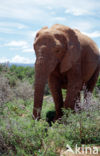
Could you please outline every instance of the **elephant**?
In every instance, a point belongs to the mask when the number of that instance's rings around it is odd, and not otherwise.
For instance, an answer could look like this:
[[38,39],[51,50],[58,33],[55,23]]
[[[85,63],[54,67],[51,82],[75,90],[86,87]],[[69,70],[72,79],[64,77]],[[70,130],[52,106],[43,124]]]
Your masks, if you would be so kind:
[[[44,91],[45,85],[48,82],[49,87],[54,100],[56,113],[55,119],[57,119],[61,118],[62,114],[62,108],[68,109],[69,108],[73,110],[74,110],[76,101],[80,95],[80,93],[84,85],[87,87],[85,87],[88,92],[92,92],[94,88],[98,78],[100,69],[100,55],[99,50],[95,42],[86,35],[80,32],[79,30],[70,28],[70,27],[60,24],[55,24],[49,28],[48,27],[44,27],[37,32],[34,42],[33,46],[35,51],[36,56],[35,69],[35,73],[34,94],[34,98],[33,115],[34,119],[40,119],[43,100]],[[62,91],[62,89],[66,89],[67,91],[65,100],[63,100]]]

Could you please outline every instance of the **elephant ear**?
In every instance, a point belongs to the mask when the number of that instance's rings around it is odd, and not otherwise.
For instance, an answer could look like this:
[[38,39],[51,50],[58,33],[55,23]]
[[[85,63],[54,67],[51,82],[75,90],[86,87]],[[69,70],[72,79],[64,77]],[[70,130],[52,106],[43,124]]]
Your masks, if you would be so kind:
[[38,37],[41,33],[42,31],[48,29],[47,25],[46,27],[45,25],[42,29],[41,27],[41,31],[40,29],[36,34],[35,39],[35,41],[37,37],[38,39]]
[[71,29],[70,29],[66,31],[67,44],[67,48],[64,56],[63,57],[63,58],[60,65],[60,72],[62,73],[68,71],[71,67],[72,69],[72,67],[78,60],[80,56],[80,43],[77,36],[76,36],[75,32]]
[[36,35],[34,39],[33,48],[34,49],[35,49],[35,45],[37,40],[41,33],[42,32],[48,29],[48,27],[46,26],[44,27],[36,33]]

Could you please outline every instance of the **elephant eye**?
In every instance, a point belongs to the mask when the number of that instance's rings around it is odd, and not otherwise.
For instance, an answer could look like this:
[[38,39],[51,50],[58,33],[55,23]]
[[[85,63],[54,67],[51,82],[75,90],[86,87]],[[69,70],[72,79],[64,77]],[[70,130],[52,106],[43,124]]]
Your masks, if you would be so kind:
[[61,51],[58,49],[57,48],[56,53],[59,53]]

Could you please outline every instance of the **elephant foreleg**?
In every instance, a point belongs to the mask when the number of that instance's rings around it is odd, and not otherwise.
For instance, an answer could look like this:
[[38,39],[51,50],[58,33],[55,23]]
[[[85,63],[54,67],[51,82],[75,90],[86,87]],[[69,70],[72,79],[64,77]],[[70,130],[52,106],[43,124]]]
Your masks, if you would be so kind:
[[62,116],[62,112],[61,108],[63,107],[63,99],[62,95],[60,82],[58,78],[54,76],[50,76],[49,79],[48,83],[49,81],[49,85],[51,92],[51,93],[53,97],[54,103],[55,103],[56,115],[55,120],[60,118]]

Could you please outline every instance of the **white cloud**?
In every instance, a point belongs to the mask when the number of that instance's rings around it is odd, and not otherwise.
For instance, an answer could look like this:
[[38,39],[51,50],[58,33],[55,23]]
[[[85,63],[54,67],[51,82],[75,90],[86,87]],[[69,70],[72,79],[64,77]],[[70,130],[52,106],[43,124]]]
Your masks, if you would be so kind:
[[0,63],[10,62],[9,61],[9,59],[8,59],[4,57],[0,58]]
[[2,37],[0,37],[0,41],[6,40]]
[[3,27],[7,28],[5,27],[9,28],[13,28],[22,29],[29,27],[28,26],[21,23],[13,22],[0,22],[0,27],[5,28]]
[[23,49],[23,52],[28,53],[34,52],[34,50],[30,48],[25,48],[27,49]]
[[37,31],[28,31],[27,34],[28,36],[34,40],[34,39],[36,35],[39,30],[35,30]]
[[[21,35],[25,35],[25,31],[22,31],[22,26],[17,27],[17,29],[13,27],[8,27],[4,26],[6,27],[3,26],[1,27],[0,28],[0,33],[7,34],[12,34]],[[27,32],[27,31],[26,30],[26,32]]]
[[[11,50],[14,51],[14,50],[19,51],[20,50],[20,52],[31,53],[31,52],[34,52],[34,50],[33,50],[33,43],[29,44],[28,42],[22,40],[16,41],[16,40],[10,41],[10,42],[0,45],[0,47],[9,47],[10,49]],[[31,34],[33,36],[33,34]],[[35,34],[34,34],[35,35]]]
[[30,45],[31,46],[28,46],[32,48],[34,40],[36,35],[39,30],[34,30],[36,31],[32,30],[34,31],[26,31],[25,35],[26,37],[29,41],[28,41]]
[[73,14],[74,16],[78,16],[88,14],[90,13],[88,11],[84,9],[84,10],[81,8],[73,8],[71,9],[66,9],[65,13]]
[[88,33],[82,32],[85,34],[91,37],[92,38],[96,38],[100,37],[100,31],[93,31],[95,32]]
[[[37,0],[19,0],[15,1],[11,0],[10,1],[6,0],[0,4],[0,17],[7,17],[10,19],[14,19],[14,20],[18,19],[24,21],[29,22],[29,19],[30,20],[32,24],[37,23],[38,26],[40,23],[40,26],[49,25],[49,26],[55,23],[61,23],[67,25],[69,25],[71,20],[72,21],[73,21],[74,25],[78,25],[76,24],[79,22],[74,19],[67,19],[66,15],[64,15],[64,13],[71,14],[75,16],[85,15],[89,15],[96,14],[96,16],[99,15],[97,11],[99,11],[100,6],[100,2],[98,1],[92,0],[86,0],[82,1],[78,0],[77,1],[73,0],[64,0],[60,1],[56,0],[43,0],[45,1]],[[20,31],[21,30],[28,27],[24,24],[22,22],[16,23],[18,22],[14,23],[13,22],[9,23],[5,22],[6,23],[1,22],[0,26],[2,26],[0,29],[0,32],[7,33],[15,33],[20,35],[21,33],[26,34],[27,34],[27,31],[23,33],[23,32]],[[77,27],[82,31],[86,31],[87,30],[84,30],[88,28],[88,24],[85,24],[83,27],[82,24]],[[59,9],[63,9],[61,13],[62,14],[63,12],[63,16],[57,16]],[[13,27],[17,27],[18,31],[19,29],[19,32],[11,29]],[[92,23],[92,25],[90,20],[90,23],[93,27],[95,24],[96,23]],[[6,27],[2,27],[4,26],[2,25],[6,25]],[[55,15],[51,14],[54,13],[55,13]],[[85,29],[80,29],[80,28],[84,28]],[[82,20],[85,21],[85,19]],[[73,24],[71,25],[72,27],[73,25]]]
[[[83,0],[85,1],[77,0],[78,1],[72,0],[42,0],[44,1],[38,0],[4,0],[0,5],[0,19],[2,19],[2,22],[0,22],[0,33],[2,33],[1,38],[4,34],[4,39],[1,43],[1,47],[5,46],[7,47],[3,50],[6,50],[8,46],[8,49],[11,50],[11,48],[16,52],[21,52],[30,53],[33,51],[32,46],[34,39],[35,36],[37,31],[34,31],[34,29],[40,29],[40,27],[45,26],[45,25],[50,26],[55,23],[59,23],[67,25],[73,28],[76,28],[83,32],[92,32],[90,31],[95,30],[94,32],[90,33],[88,33],[89,36],[94,38],[99,37],[100,37],[100,33],[99,29],[96,31],[97,26],[99,28],[100,22],[99,23],[100,9],[100,1],[96,0]],[[94,17],[99,17],[97,18],[91,17],[93,16],[87,16],[89,15],[97,15]],[[11,42],[7,42],[11,40],[13,40]],[[85,15],[85,17],[83,16],[81,15]],[[69,15],[74,15],[72,16]],[[10,21],[15,21],[13,22]]]
[[23,63],[27,64],[34,63],[34,60],[32,59],[27,58],[17,55],[11,59],[11,62],[14,63]]
[[0,33],[2,33],[6,34],[4,33],[9,34],[16,34],[16,30],[12,29],[13,28],[1,27],[0,29]]
[[[0,17],[5,17],[21,19],[28,20],[35,20],[39,21],[39,19],[42,23],[43,19],[47,19],[52,18],[50,11],[52,10],[52,11],[56,9],[63,8],[64,12],[66,9],[66,12],[72,14],[76,16],[87,14],[95,14],[95,10],[99,11],[100,6],[100,2],[98,1],[92,0],[86,0],[82,1],[78,0],[77,1],[73,0],[64,0],[60,1],[56,0],[42,0],[44,1],[38,0],[24,0],[20,1],[20,0],[15,1],[11,0],[10,1],[7,0],[3,1],[2,2],[0,5]],[[48,7],[48,12],[47,10]]]
[[19,29],[23,29],[28,27],[27,26],[22,24],[17,24],[17,28]]
[[17,55],[16,56],[10,59],[4,58],[5,57],[1,58],[0,59],[0,63],[4,63],[8,62],[13,63],[18,63],[29,64],[33,63],[32,64],[35,62],[35,58],[33,56],[33,59],[28,58]]
[[66,20],[66,18],[64,17],[53,17],[51,20],[49,25],[51,26],[52,24],[65,22]]
[[59,21],[63,21],[67,18],[63,17],[56,17],[54,19]]
[[93,23],[92,25],[90,21],[82,21],[76,22],[72,21],[71,24],[73,27],[74,28],[78,29],[83,32],[86,32],[93,28]]
[[17,1],[9,0],[11,1],[6,0],[4,2],[3,0],[0,6],[0,17],[14,18],[18,19],[31,20],[35,19],[34,20],[40,19],[41,22],[41,19],[42,21],[41,16],[43,17],[47,17],[47,13],[46,15],[45,12],[41,9],[42,8],[37,6],[39,5],[32,0],[26,0],[22,1],[18,0]]
[[11,41],[11,42],[4,44],[4,46],[13,47],[18,47],[27,48],[28,47],[28,43],[25,41]]

